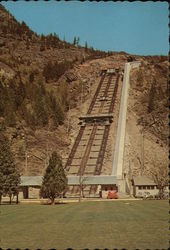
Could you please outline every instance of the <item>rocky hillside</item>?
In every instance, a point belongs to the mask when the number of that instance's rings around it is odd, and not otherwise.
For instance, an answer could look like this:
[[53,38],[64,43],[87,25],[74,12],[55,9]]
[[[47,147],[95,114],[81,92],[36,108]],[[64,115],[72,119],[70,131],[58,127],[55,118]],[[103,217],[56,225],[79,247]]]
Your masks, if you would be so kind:
[[141,173],[145,174],[149,174],[152,167],[156,160],[157,164],[162,163],[166,166],[168,165],[168,137],[169,133],[168,124],[168,57],[141,57],[140,59],[142,63],[140,67],[137,69],[132,70],[130,78],[130,87],[128,105],[127,127],[126,138],[124,164],[124,171],[129,174],[129,176]]
[[[67,110],[75,107],[81,98],[80,93],[82,82],[80,77],[73,72],[86,61],[96,57],[106,57],[106,52],[97,51],[92,48],[84,48],[76,44],[71,44],[60,40],[56,34],[51,34],[47,36],[39,36],[28,27],[24,22],[20,23],[15,20],[15,18],[0,4],[0,115],[1,127],[5,129],[11,143],[17,163],[21,170],[24,171],[28,168],[28,173],[34,174],[42,172],[41,170],[45,165],[48,160],[48,156],[53,149],[59,150],[68,145],[67,144],[66,134],[63,130],[63,126],[66,122]],[[83,90],[86,92],[87,88]]]
[[[31,175],[42,174],[47,165],[49,156],[53,150],[57,150],[62,156],[64,162],[67,157],[78,131],[78,116],[86,111],[97,86],[100,76],[101,69],[110,65],[117,64],[124,64],[129,59],[129,55],[123,52],[121,53],[114,52],[108,53],[96,51],[92,48],[84,48],[76,44],[71,44],[60,40],[56,34],[51,34],[47,36],[39,36],[28,27],[24,22],[18,23],[15,18],[0,5],[0,123],[1,127],[9,137],[17,165],[21,173]],[[152,163],[150,159],[156,153],[163,159],[167,149],[168,123],[167,85],[168,79],[168,61],[167,57],[150,57],[130,56],[134,59],[141,60],[142,64],[139,69],[134,69],[131,73],[129,97],[124,170],[128,173],[130,164],[132,174],[134,175],[140,172],[142,159],[141,154],[141,141],[144,133],[145,161],[146,171]],[[141,129],[145,130],[141,135]]]

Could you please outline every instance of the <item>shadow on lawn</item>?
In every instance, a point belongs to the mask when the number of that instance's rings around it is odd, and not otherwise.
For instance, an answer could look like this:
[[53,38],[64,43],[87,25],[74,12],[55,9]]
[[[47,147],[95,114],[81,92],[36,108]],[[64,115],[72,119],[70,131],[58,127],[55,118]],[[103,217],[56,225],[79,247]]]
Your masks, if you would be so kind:
[[0,206],[9,205],[19,205],[20,203],[13,202],[11,203],[7,201],[3,201],[0,205]]
[[52,205],[50,206],[59,205],[64,205],[69,203],[66,202],[55,202],[55,204],[47,203],[41,203],[41,205]]

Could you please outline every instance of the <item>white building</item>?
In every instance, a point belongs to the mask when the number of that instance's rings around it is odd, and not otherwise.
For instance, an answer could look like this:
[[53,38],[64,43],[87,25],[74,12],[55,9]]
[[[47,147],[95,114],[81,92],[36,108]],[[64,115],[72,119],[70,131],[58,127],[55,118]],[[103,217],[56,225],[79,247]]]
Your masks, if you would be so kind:
[[[158,195],[159,191],[159,190],[156,183],[150,178],[146,176],[137,176],[132,179],[133,191],[134,198],[135,197],[144,197],[148,195],[152,195],[153,196]],[[168,189],[168,185],[165,190],[167,193]]]

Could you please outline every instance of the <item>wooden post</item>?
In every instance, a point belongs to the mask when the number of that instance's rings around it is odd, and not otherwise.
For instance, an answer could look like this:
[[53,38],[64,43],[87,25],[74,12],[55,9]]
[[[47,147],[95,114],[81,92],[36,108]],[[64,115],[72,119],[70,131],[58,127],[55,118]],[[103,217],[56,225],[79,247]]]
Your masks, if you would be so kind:
[[144,127],[142,127],[141,134],[142,136],[141,141],[142,139],[141,148],[141,157],[142,161],[141,168],[142,166],[141,171],[141,175],[143,175],[144,167]]
[[27,154],[27,150],[25,153],[25,162],[26,174],[28,174],[28,164],[27,159],[28,155]]
[[16,204],[20,203],[19,202],[19,193],[17,191],[16,200]]

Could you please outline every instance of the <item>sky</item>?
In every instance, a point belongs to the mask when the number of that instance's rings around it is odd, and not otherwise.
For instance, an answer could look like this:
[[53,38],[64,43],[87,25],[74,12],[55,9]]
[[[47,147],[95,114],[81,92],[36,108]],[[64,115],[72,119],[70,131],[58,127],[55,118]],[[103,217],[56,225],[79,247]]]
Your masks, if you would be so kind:
[[63,1],[57,2],[52,0],[47,2],[42,0],[37,1],[28,1],[28,2],[20,0],[15,2],[13,1],[1,2],[12,14],[19,22],[23,21],[34,31],[38,34],[44,34],[55,33],[59,35],[60,39],[64,39],[69,42],[73,42],[74,36],[80,37],[80,44],[84,46],[84,45],[87,40],[88,46],[93,46],[93,48],[106,51],[124,51],[128,53],[142,55],[168,55],[169,48],[168,35],[169,37],[168,21],[168,2],[154,2],[150,1],[144,2],[137,1],[133,2],[108,2],[91,2],[87,1],[83,2],[77,1]]

